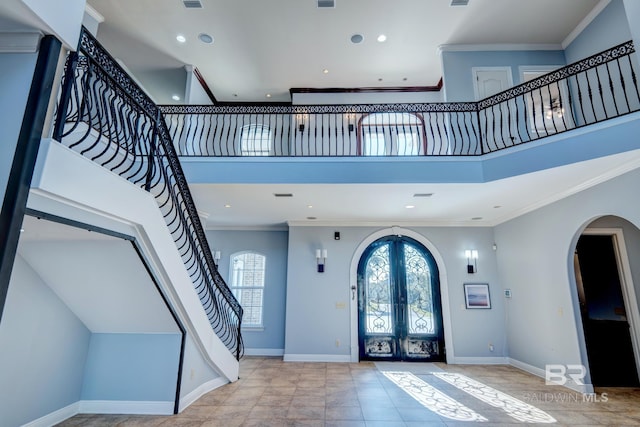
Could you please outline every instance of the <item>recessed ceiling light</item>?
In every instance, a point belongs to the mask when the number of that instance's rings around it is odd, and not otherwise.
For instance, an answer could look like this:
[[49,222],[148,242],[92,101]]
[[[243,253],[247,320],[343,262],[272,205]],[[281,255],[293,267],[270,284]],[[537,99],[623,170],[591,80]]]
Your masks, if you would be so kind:
[[382,34],[381,34],[377,37],[377,41],[383,43],[381,42],[385,42],[387,38],[386,35]]
[[405,77],[401,80],[406,81],[409,79],[406,77]]
[[378,81],[381,82],[384,80],[382,78],[378,78]]
[[211,44],[214,42],[214,38],[210,35],[205,33],[200,33],[198,36],[199,40],[204,43],[207,44]]
[[177,94],[173,94],[175,95],[172,95],[172,99],[175,101],[179,101],[180,99],[180,98]]
[[233,94],[234,97],[238,97],[238,94],[236,93]]
[[354,44],[358,44],[362,42],[363,42],[364,38],[361,34],[355,34],[351,36],[350,41]]
[[26,229],[22,228],[20,230],[21,233],[25,232],[25,230]]
[[176,40],[181,43],[185,43],[186,41],[186,37],[184,35],[180,34],[179,33],[176,37]]
[[326,74],[330,73],[329,72],[329,70],[325,68],[324,70],[323,68],[323,73]]
[[501,208],[503,206],[499,205],[495,205],[494,208],[495,209]]
[[305,218],[309,219],[307,220],[315,220],[318,218],[316,217],[310,216]]
[[313,205],[309,205],[306,207],[310,208],[313,208]]
[[474,218],[470,218],[475,221],[480,220],[484,219],[482,218],[484,217],[472,217]]
[[224,207],[227,208],[231,208],[231,205],[229,204],[225,204]]
[[413,205],[406,205],[405,208],[408,209],[412,209],[416,207]]
[[267,98],[271,98],[272,95],[269,93],[267,93],[266,96]]
[[413,197],[420,198],[425,198],[433,196],[433,193],[414,193]]

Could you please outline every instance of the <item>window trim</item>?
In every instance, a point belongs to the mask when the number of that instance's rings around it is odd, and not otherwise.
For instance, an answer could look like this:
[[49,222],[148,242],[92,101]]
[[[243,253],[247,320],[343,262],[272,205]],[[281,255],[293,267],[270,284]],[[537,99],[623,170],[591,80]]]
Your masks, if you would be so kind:
[[[241,329],[249,331],[260,331],[264,330],[264,310],[265,306],[264,302],[265,298],[266,280],[266,273],[267,269],[266,267],[267,259],[266,255],[260,252],[252,250],[241,250],[231,254],[229,258],[230,267],[229,268],[229,279],[228,281],[230,289],[241,305],[242,305],[241,298],[236,294],[236,290],[247,290],[258,289],[262,290],[262,295],[260,303],[260,323],[245,323],[244,318],[242,322]],[[263,258],[262,279],[262,286],[240,286],[234,285],[235,276],[234,271],[234,262],[235,258],[247,254],[252,254],[257,255]],[[246,311],[245,307],[242,308],[247,312]]]

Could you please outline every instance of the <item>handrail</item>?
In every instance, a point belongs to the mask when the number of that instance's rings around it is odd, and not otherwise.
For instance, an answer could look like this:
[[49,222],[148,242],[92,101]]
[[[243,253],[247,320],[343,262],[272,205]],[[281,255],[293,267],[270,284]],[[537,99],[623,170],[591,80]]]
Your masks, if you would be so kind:
[[83,28],[77,51],[69,54],[62,86],[53,135],[55,139],[149,192],[155,197],[212,327],[216,334],[238,360],[243,353],[241,330],[242,308],[218,272],[184,174],[163,117],[158,107],[87,30]]
[[264,104],[174,105],[160,106],[179,155],[220,157],[261,156],[292,157],[315,156],[331,157],[352,156],[479,156],[634,112],[640,110],[640,93],[636,76],[636,63],[631,57],[635,52],[633,42],[629,41],[477,102],[339,105],[274,105]]

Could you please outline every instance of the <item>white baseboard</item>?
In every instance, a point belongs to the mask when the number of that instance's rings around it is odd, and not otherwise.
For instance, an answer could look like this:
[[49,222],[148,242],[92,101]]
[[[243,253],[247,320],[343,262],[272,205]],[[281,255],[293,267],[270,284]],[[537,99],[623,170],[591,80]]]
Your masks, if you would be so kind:
[[[515,359],[509,358],[509,364],[524,371],[542,378],[546,378],[546,374],[545,370]],[[594,393],[594,388],[592,384],[584,384],[580,385],[570,381],[568,381],[563,386],[580,393]]]
[[249,348],[245,348],[244,353],[245,356],[284,356],[284,349],[277,349]]
[[102,414],[132,414],[155,415],[172,415],[174,410],[174,401],[126,401],[104,400],[81,400],[79,403],[79,413]]
[[454,357],[452,361],[448,361],[448,363],[453,364],[467,364],[490,365],[494,365],[509,364],[509,359],[506,357]]
[[286,362],[332,362],[347,363],[351,362],[351,355],[337,355],[315,354],[284,354],[283,360]]
[[170,401],[113,401],[91,400],[82,400],[69,405],[23,425],[22,427],[49,427],[57,424],[80,413],[111,414],[133,414],[156,415],[169,415],[173,414],[174,402]]
[[35,420],[25,424],[21,427],[49,427],[57,424],[62,422],[67,419],[75,415],[79,412],[79,401],[62,408],[48,414]]
[[221,377],[219,377],[202,384],[192,391],[180,399],[179,408],[179,412],[181,412],[196,401],[205,394],[217,388],[229,383],[229,381]]

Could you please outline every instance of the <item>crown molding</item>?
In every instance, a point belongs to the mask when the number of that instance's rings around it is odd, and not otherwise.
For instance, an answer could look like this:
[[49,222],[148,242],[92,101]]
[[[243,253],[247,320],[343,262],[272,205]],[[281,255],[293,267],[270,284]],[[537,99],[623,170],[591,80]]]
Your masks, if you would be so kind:
[[555,50],[563,50],[562,44],[550,43],[548,44],[453,44],[447,45],[447,44],[438,46],[437,53],[440,54],[443,52],[454,52],[477,51],[516,51]]
[[85,12],[92,18],[99,23],[103,23],[105,20],[104,16],[101,14],[91,6],[89,4],[85,4]]
[[607,7],[611,0],[601,0],[587,15],[569,34],[562,42],[562,48],[563,50],[573,42],[592,21]]
[[348,220],[342,221],[338,220],[334,221],[287,221],[288,227],[395,227],[403,227],[407,228],[412,227],[491,227],[492,225],[489,221],[477,220],[453,221],[431,221],[427,220],[423,221],[362,221]]
[[40,32],[0,32],[0,53],[34,53],[38,51],[40,40],[44,35]]

